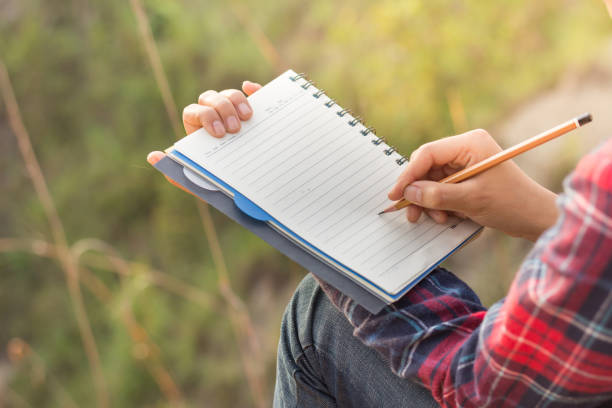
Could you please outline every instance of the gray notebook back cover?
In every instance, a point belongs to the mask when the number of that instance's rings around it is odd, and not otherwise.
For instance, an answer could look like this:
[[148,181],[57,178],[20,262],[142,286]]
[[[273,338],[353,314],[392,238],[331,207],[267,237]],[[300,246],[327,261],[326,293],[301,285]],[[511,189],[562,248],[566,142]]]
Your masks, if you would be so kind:
[[266,223],[253,219],[238,209],[231,198],[219,191],[211,191],[200,187],[192,182],[184,175],[182,166],[166,156],[154,166],[158,170],[191,192],[258,236],[297,263],[350,297],[370,312],[377,313],[386,305],[385,301],[371,293],[341,273],[309,253],[293,242],[276,231]]

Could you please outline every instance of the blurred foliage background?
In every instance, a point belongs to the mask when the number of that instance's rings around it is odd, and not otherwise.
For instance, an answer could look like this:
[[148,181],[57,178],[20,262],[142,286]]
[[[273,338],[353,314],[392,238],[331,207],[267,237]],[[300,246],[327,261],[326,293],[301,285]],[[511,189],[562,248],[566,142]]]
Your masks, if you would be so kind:
[[[206,89],[239,88],[243,79],[265,83],[286,68],[306,72],[330,95],[365,118],[405,154],[426,141],[478,127],[493,127],[525,100],[554,84],[565,71],[587,66],[610,37],[610,24],[602,3],[594,0],[514,0],[509,2],[384,0],[376,1],[181,1],[1,0],[0,5],[0,59],[6,67],[19,108],[66,236],[68,253],[54,237],[40,194],[36,193],[20,152],[5,90],[0,115],[0,406],[270,406],[274,381],[276,344],[283,308],[305,271],[218,213],[210,211],[216,232],[211,233],[207,212],[190,197],[171,186],[144,161],[148,151],[167,148],[181,131],[172,118]],[[502,297],[521,257],[508,256],[508,239],[496,237],[481,255],[483,264],[511,258],[512,262],[494,265],[499,276],[492,285],[486,275],[468,275],[468,280],[488,304]],[[168,89],[177,106],[163,104],[164,81],[153,74],[156,49],[168,80]],[[226,280],[213,239],[217,236],[228,273]],[[523,254],[529,245],[519,244],[512,254]],[[79,303],[87,319],[79,321]],[[156,43],[147,43],[147,29]],[[94,348],[87,342],[89,326]]]

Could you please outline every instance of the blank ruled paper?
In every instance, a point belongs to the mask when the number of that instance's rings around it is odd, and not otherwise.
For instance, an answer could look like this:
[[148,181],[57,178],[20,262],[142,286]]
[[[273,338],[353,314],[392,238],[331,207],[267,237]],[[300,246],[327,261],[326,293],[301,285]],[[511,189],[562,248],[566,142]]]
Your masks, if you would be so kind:
[[384,151],[390,147],[383,143],[375,145],[376,136],[371,133],[365,136],[360,132],[366,128],[359,123],[352,127],[348,122],[354,118],[348,114],[340,117],[337,113],[343,109],[337,105],[325,106],[329,99],[326,95],[316,98],[312,95],[319,90],[313,86],[303,89],[304,80],[291,81],[294,71],[288,71],[248,98],[254,110],[252,119],[244,123],[240,132],[220,139],[214,138],[201,129],[176,143],[175,149],[224,181],[270,214],[275,220],[333,259],[359,275],[356,280],[362,283],[366,280],[379,287],[389,295],[396,293],[427,269],[444,257],[479,228],[470,221],[451,220],[440,226],[425,216],[415,225],[406,221],[404,211],[378,216],[378,212],[391,204],[386,196],[404,167],[396,162],[401,156],[394,152],[388,155]]

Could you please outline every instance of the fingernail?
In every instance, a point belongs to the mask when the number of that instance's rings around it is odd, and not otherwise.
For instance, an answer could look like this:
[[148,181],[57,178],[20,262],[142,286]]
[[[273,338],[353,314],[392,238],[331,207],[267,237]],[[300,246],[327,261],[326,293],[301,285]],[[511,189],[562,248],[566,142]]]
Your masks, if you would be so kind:
[[229,130],[235,131],[233,130],[238,130],[239,126],[239,124],[235,116],[231,116],[227,119],[227,123]]
[[251,109],[249,107],[246,103],[241,103],[238,105],[238,109],[241,114],[245,116],[249,115],[251,113]]
[[150,152],[147,156],[147,162],[152,165],[156,164],[157,161],[155,156],[156,156],[155,152]]
[[421,189],[415,186],[409,186],[405,188],[404,192],[404,196],[406,200],[416,203],[420,203],[422,200],[422,193]]
[[225,129],[223,125],[220,121],[217,120],[213,122],[213,129],[216,135],[219,136],[223,136],[225,133]]

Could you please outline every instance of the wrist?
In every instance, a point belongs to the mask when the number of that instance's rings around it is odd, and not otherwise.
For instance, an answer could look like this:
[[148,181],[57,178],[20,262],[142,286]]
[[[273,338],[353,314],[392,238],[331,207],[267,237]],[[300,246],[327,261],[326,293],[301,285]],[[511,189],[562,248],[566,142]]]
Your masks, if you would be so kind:
[[545,188],[537,184],[536,185],[536,190],[528,201],[531,203],[530,208],[531,216],[527,219],[529,228],[527,228],[523,237],[533,242],[537,241],[541,234],[549,228],[553,226],[557,220],[559,214],[556,204],[557,195]]

